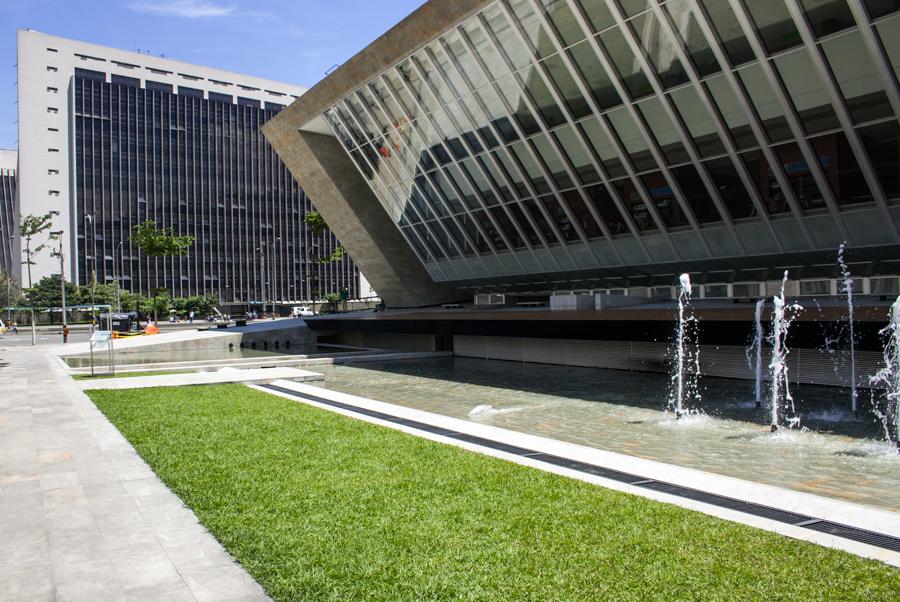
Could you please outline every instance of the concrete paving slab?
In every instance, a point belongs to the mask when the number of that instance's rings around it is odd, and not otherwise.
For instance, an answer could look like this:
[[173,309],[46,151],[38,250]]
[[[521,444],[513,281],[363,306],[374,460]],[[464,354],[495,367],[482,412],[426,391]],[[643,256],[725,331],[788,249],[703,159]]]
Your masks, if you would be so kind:
[[[0,354],[8,364],[0,367],[0,568],[0,602],[37,600],[84,601],[232,600],[243,595],[266,601],[264,591],[198,521],[195,515],[161,482],[143,460],[67,374],[48,347],[18,347],[13,354],[0,343]],[[158,386],[163,376],[142,378]],[[221,374],[233,383],[234,375]]]
[[276,367],[274,368],[261,368],[241,370],[237,369],[224,369],[214,372],[195,372],[191,373],[88,380],[76,381],[82,390],[113,389],[128,389],[158,387],[205,385],[233,383],[256,384],[268,383],[281,379],[303,382],[323,380],[322,374],[286,367]]

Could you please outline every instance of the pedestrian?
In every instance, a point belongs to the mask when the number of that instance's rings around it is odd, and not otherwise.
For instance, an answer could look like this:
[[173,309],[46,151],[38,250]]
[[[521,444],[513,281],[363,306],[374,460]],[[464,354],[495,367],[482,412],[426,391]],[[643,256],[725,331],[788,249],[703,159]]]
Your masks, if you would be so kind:
[[70,330],[68,325],[64,325],[62,333],[63,335],[63,344],[67,343],[68,335],[69,337]]
[[18,334],[18,328],[17,323],[14,319],[11,323],[11,326],[13,334],[16,335]]
[[194,313],[195,312],[191,311],[189,313],[189,323],[193,323],[194,317]]

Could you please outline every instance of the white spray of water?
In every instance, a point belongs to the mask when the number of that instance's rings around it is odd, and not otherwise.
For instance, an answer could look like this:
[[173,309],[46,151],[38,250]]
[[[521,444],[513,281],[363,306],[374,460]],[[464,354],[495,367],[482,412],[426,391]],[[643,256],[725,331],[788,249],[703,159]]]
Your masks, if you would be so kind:
[[692,285],[689,275],[685,273],[679,277],[680,289],[678,300],[678,314],[677,318],[673,373],[671,378],[673,387],[669,402],[675,412],[676,418],[681,418],[686,412],[686,398],[690,396],[698,397],[699,357],[699,349],[696,342],[696,320],[693,315],[691,305]]
[[755,401],[756,407],[760,407],[762,398],[762,348],[764,337],[762,322],[762,313],[765,303],[765,299],[761,299],[756,302],[754,317],[755,324],[754,335],[752,340],[746,349],[746,355],[749,369],[754,370],[755,376]]
[[883,354],[885,366],[870,378],[870,384],[874,387],[879,387],[885,390],[884,403],[873,403],[875,413],[881,419],[887,439],[900,449],[900,296],[891,306],[889,324],[879,332],[887,338]]
[[773,432],[778,429],[780,415],[788,411],[790,415],[787,422],[789,427],[799,426],[799,419],[794,416],[795,411],[789,385],[787,359],[789,351],[786,345],[786,340],[789,328],[794,318],[794,313],[803,308],[798,304],[786,305],[785,296],[785,289],[788,278],[788,271],[784,271],[780,294],[773,298],[772,327],[770,338],[772,346],[772,353],[769,367],[771,374],[770,394],[771,426]]
[[841,271],[842,281],[842,289],[846,294],[848,310],[849,332],[850,362],[851,374],[850,378],[851,392],[851,408],[854,414],[858,414],[858,401],[855,350],[854,315],[853,294],[853,280],[843,257],[846,243],[842,243],[839,247],[837,260]]

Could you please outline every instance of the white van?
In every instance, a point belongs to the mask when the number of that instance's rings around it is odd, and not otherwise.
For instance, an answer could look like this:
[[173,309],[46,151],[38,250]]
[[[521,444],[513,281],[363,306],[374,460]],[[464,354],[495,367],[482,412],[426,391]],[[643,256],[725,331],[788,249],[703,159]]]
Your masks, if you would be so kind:
[[311,307],[307,306],[293,306],[292,309],[291,316],[295,318],[302,317],[311,317],[315,315]]

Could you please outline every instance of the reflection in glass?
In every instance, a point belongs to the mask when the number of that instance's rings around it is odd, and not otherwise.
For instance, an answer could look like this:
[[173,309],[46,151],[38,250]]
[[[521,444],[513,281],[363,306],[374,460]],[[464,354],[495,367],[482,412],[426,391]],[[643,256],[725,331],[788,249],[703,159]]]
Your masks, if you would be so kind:
[[544,58],[554,53],[555,49],[547,33],[541,24],[538,15],[536,15],[533,9],[531,0],[511,0],[509,4],[512,10],[514,16],[518,21],[529,43],[539,58]]
[[630,179],[622,179],[612,183],[636,227],[640,231],[645,232],[657,229],[657,225],[643,201],[640,193],[633,183]]
[[720,70],[718,62],[699,26],[695,16],[691,10],[688,0],[670,0],[664,7],[672,22],[674,30],[682,43],[687,50],[695,68],[701,77],[713,74]]
[[625,108],[621,107],[608,112],[607,116],[620,141],[629,155],[637,171],[652,169],[657,167],[655,160],[651,154],[646,140],[631,116]]
[[586,236],[590,239],[602,236],[602,231],[598,224],[591,214],[578,190],[570,190],[561,193],[572,214]]
[[599,39],[606,52],[632,98],[639,98],[649,94],[653,91],[649,82],[644,74],[627,44],[622,31],[614,27],[599,35]]
[[607,109],[621,104],[621,100],[612,83],[590,43],[585,41],[569,49],[570,56],[576,68],[591,91],[594,98],[601,109]]
[[605,133],[601,125],[596,117],[591,117],[580,122],[579,126],[586,136],[591,145],[607,172],[609,176],[614,178],[626,175],[626,171],[609,139]]
[[755,215],[756,209],[735,167],[730,158],[721,158],[708,161],[704,164],[718,191],[720,198],[733,219],[747,218]]
[[647,123],[649,130],[656,140],[669,164],[675,164],[688,161],[689,157],[682,143],[674,124],[665,110],[659,98],[654,96],[638,103],[637,107]]
[[518,203],[511,203],[504,206],[515,222],[524,233],[529,243],[533,246],[537,246],[541,244],[540,238],[535,230],[529,222]]
[[745,1],[744,4],[750,16],[755,23],[758,32],[766,48],[770,54],[796,46],[801,43],[801,39],[785,3],[781,1],[774,1],[760,2],[756,0]]
[[576,0],[576,2],[581,8],[582,12],[586,17],[590,27],[594,33],[603,31],[608,28],[613,26],[615,22],[610,12],[608,5],[608,0]]
[[599,181],[600,178],[593,166],[589,156],[577,134],[573,128],[567,125],[554,130],[553,134],[565,153],[577,176],[582,184],[590,184]]
[[762,202],[769,214],[776,214],[788,212],[789,208],[785,194],[761,151],[755,150],[741,155],[751,178],[757,186]]
[[696,168],[691,163],[672,169],[672,174],[680,189],[685,200],[699,223],[709,223],[722,221],[722,218]]
[[584,189],[589,199],[593,204],[596,210],[605,223],[613,236],[628,232],[627,223],[617,208],[611,196],[605,186],[589,186]]
[[851,27],[855,24],[852,14],[847,4],[847,0],[801,0],[808,20],[816,36],[821,37]]
[[538,159],[542,161],[556,184],[557,188],[562,189],[568,188],[574,185],[563,163],[555,149],[545,135],[541,134],[531,139],[531,142],[534,146]]
[[872,195],[865,181],[855,157],[845,136],[841,131],[809,140],[814,150],[837,203],[842,206],[869,202],[873,200]]
[[571,242],[579,239],[578,234],[571,220],[554,196],[545,196],[538,199],[543,205],[551,219],[556,225],[566,242]]
[[571,114],[573,119],[577,120],[587,115],[591,114],[591,109],[578,87],[574,79],[562,59],[559,55],[554,55],[543,62],[548,72],[549,77],[556,87],[563,100],[566,104]]
[[714,124],[713,118],[693,86],[684,86],[671,91],[670,96],[683,122],[689,130],[696,147],[702,157],[708,157],[723,154],[725,150]]
[[900,3],[896,0],[863,0],[871,18],[877,18],[891,13],[900,11]]
[[888,56],[890,62],[897,78],[900,79],[900,14],[891,18],[883,20],[876,25],[876,30]]
[[663,223],[669,228],[689,225],[689,222],[681,206],[676,199],[675,192],[661,173],[657,171],[641,175],[640,178]]
[[737,71],[738,75],[755,107],[763,126],[772,142],[784,140],[791,137],[791,132],[783,113],[782,108],[767,78],[759,64],[754,64]]
[[900,127],[895,119],[881,124],[865,127],[858,130],[875,172],[887,197],[893,199],[900,198],[900,138],[899,134]]
[[663,31],[655,14],[651,12],[646,12],[629,21],[629,26],[636,37],[645,55],[653,66],[663,87],[669,88],[688,81],[688,77],[682,66],[671,41]]
[[825,207],[825,201],[814,179],[809,165],[803,157],[797,144],[791,142],[774,148],[786,176],[793,189],[794,194],[801,209],[816,209]]
[[699,0],[700,5],[704,8],[722,45],[733,66],[739,65],[754,59],[754,54],[732,9],[728,2],[724,0]]
[[540,0],[550,21],[563,41],[565,46],[570,46],[584,39],[585,35],[583,29],[579,26],[566,1],[564,0]]
[[716,75],[704,81],[710,96],[716,105],[730,132],[735,145],[740,149],[744,149],[758,146],[758,142],[749,123],[749,117],[743,108],[728,79],[723,75]]
[[530,199],[523,202],[524,205],[532,219],[541,231],[550,244],[558,244],[559,240],[535,200]]

